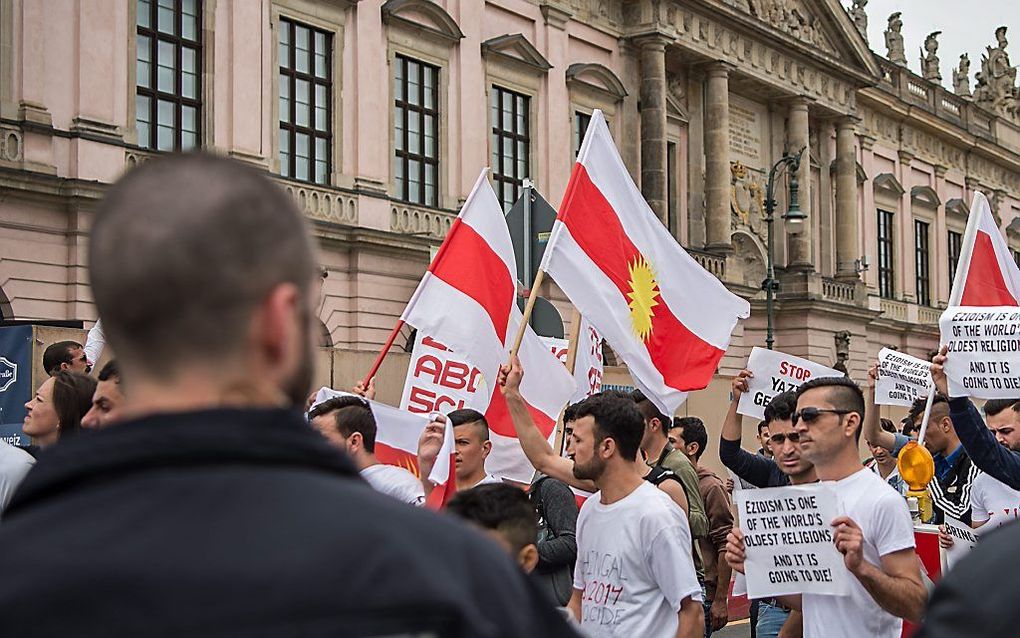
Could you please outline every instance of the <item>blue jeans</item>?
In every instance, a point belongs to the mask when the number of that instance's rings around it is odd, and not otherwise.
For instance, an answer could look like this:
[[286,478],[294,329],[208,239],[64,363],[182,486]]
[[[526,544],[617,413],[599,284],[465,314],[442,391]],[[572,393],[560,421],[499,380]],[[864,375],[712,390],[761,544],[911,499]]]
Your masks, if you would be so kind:
[[756,627],[756,634],[757,638],[776,638],[791,612],[764,601],[759,602],[758,620]]

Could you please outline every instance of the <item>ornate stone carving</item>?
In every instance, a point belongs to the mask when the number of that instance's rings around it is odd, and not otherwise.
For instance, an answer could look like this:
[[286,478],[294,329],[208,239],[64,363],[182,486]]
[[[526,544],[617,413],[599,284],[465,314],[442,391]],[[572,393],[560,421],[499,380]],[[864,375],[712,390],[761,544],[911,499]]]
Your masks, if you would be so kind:
[[938,44],[937,38],[941,33],[941,31],[935,31],[928,35],[921,50],[921,62],[922,76],[927,80],[934,82],[941,82],[942,78],[939,67],[939,57],[937,56]]
[[908,65],[905,55],[904,42],[903,37],[901,32],[903,23],[900,17],[902,12],[895,12],[889,16],[887,29],[884,32],[887,51],[886,57],[892,62],[904,66]]
[[853,0],[853,5],[848,11],[857,29],[866,42],[868,41],[867,29],[868,23],[868,17],[865,10],[868,0]]
[[953,89],[955,94],[966,97],[970,97],[971,93],[969,81],[970,63],[968,53],[963,53],[960,57],[959,65],[953,72]]
[[742,284],[749,288],[759,288],[764,280],[767,271],[763,248],[755,237],[745,231],[734,233],[732,239],[734,250],[732,258],[737,266],[737,273],[730,273],[733,278],[739,277]]
[[733,162],[731,166],[731,226],[732,230],[747,229],[764,241],[767,237],[767,230],[764,223],[765,211],[765,188],[758,173],[749,169],[739,162]]
[[773,27],[807,43],[833,53],[834,49],[825,36],[813,13],[807,10],[800,0],[750,0],[746,2],[737,2],[736,6],[750,13]]
[[974,91],[974,97],[978,104],[998,113],[1015,117],[1020,116],[1020,90],[1016,85],[1016,68],[1011,66],[1006,48],[1008,44],[1005,26],[1000,26],[995,33],[997,47],[986,46],[987,53],[982,56],[981,71],[976,74],[976,85]]
[[846,330],[835,333],[834,338],[836,359],[833,368],[842,372],[848,376],[847,361],[849,360],[851,335],[849,331]]

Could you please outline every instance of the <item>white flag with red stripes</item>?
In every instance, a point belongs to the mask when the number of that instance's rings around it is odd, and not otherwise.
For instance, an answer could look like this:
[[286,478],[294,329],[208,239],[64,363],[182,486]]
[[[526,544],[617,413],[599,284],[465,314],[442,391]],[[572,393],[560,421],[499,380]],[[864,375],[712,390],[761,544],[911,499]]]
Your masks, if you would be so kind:
[[[404,321],[464,358],[481,371],[489,393],[475,396],[471,407],[485,414],[489,425],[492,450],[486,464],[486,472],[500,477],[521,482],[530,482],[534,470],[523,454],[501,393],[495,382],[501,364],[505,363],[522,317],[516,305],[516,260],[509,232],[498,200],[487,180],[487,171],[483,171],[428,270],[410,300],[402,316]],[[526,332],[519,355],[526,369],[539,371],[528,375],[522,385],[521,392],[537,425],[552,439],[558,415],[575,390],[575,383],[569,374],[529,327]]]

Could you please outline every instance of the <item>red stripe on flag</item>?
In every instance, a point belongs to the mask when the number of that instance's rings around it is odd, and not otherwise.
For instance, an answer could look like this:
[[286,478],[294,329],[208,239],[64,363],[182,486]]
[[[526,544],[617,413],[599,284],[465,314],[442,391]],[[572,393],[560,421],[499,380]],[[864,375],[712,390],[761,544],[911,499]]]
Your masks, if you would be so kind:
[[[502,436],[516,438],[517,434],[512,422],[505,399],[501,391],[497,388],[494,392],[488,408],[485,413],[485,419],[488,424],[490,431]],[[556,421],[530,404],[526,404],[533,421],[547,439],[556,425]]]
[[516,287],[504,261],[496,254],[483,237],[469,225],[463,223],[459,218],[454,221],[448,234],[442,255],[438,254],[430,269],[433,274],[477,302],[490,317],[500,342],[505,342],[509,313],[516,296]]
[[[643,257],[624,230],[617,213],[589,176],[584,166],[576,163],[558,217],[567,227],[571,236],[592,261],[619,289],[625,306],[629,301],[627,294],[631,291],[629,265]],[[674,314],[660,295],[653,313],[651,333],[644,343],[653,364],[663,376],[666,385],[681,391],[698,390],[706,387],[714,375],[724,351],[706,342],[688,329]],[[576,210],[574,218],[569,215]]]
[[961,302],[962,306],[1020,306],[1010,291],[1004,279],[992,239],[985,231],[978,230],[975,235],[975,241]]

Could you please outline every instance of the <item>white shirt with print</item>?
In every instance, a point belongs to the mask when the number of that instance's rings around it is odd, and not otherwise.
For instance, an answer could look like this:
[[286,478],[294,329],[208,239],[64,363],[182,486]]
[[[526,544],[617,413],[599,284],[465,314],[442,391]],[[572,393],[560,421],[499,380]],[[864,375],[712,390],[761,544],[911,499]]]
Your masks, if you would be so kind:
[[701,601],[701,588],[694,569],[688,520],[683,511],[664,493],[648,482],[644,482],[630,494],[613,504],[602,504],[600,491],[587,499],[581,508],[576,526],[578,550],[573,587],[581,592],[581,624],[584,635],[590,638],[672,638],[676,635],[681,602],[688,597]]
[[378,464],[366,468],[360,472],[361,476],[376,490],[409,504],[420,506],[425,503],[424,489],[419,479],[406,469],[392,465]]
[[[881,569],[881,557],[898,551],[915,547],[914,529],[905,499],[874,472],[863,468],[846,478],[831,483],[837,492],[838,511],[852,519],[862,530],[864,538],[863,559]],[[804,638],[899,638],[902,631],[902,621],[881,608],[855,576],[847,572],[851,594],[846,596],[830,596],[814,594],[802,594]]]
[[971,491],[971,519],[974,524],[990,523],[989,527],[996,527],[1010,521],[1020,518],[1020,491],[1013,489],[985,473],[979,473],[972,482]]

